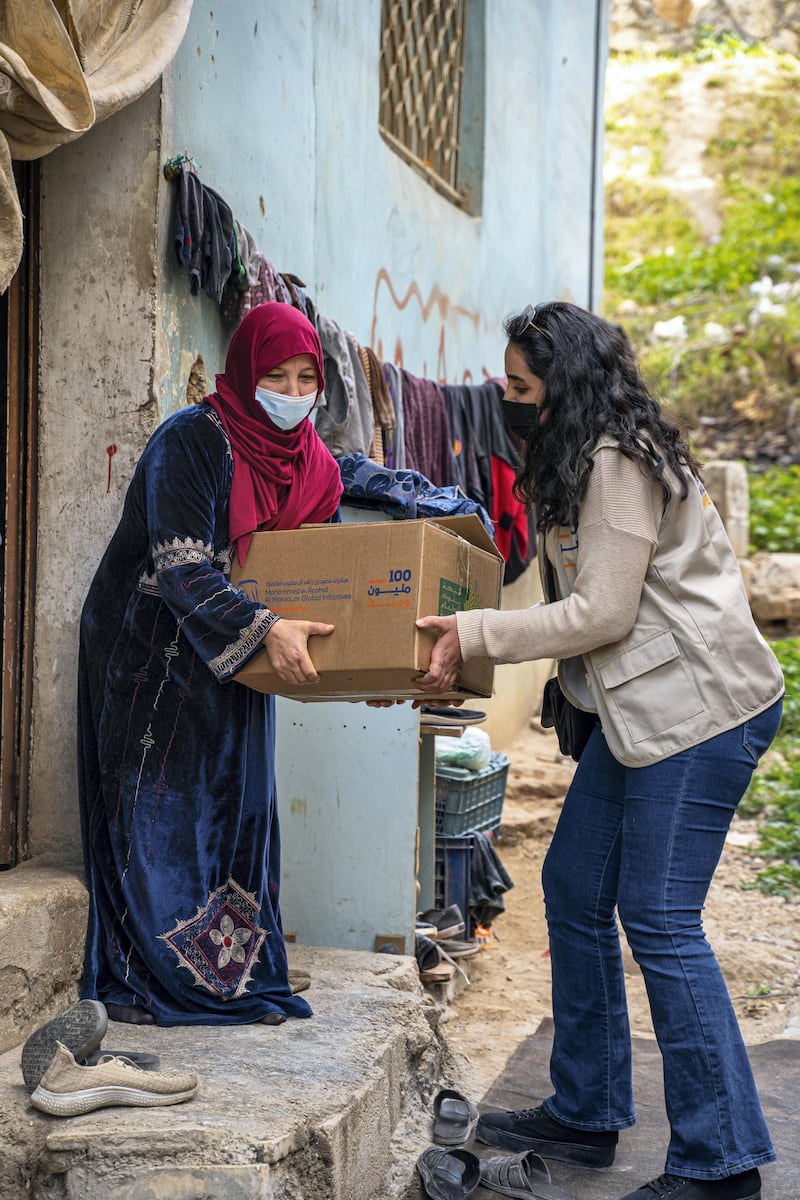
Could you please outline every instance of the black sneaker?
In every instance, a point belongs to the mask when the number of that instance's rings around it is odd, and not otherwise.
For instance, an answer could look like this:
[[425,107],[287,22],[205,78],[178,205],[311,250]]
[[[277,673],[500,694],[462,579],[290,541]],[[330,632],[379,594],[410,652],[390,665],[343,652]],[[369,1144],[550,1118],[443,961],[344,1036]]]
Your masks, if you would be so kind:
[[106,1032],[108,1021],[106,1009],[101,1002],[93,1000],[81,1000],[64,1012],[35,1031],[24,1044],[21,1057],[21,1066],[26,1090],[30,1093],[34,1091],[53,1059],[57,1042],[61,1042],[77,1060],[82,1060],[100,1044]]
[[681,1177],[666,1173],[642,1186],[634,1192],[628,1193],[622,1200],[713,1200],[761,1200],[761,1179],[758,1169],[752,1169],[745,1172],[715,1180],[704,1180]]
[[542,1106],[531,1109],[485,1114],[479,1120],[476,1136],[481,1143],[512,1151],[533,1150],[543,1158],[576,1165],[599,1168],[612,1166],[619,1134],[615,1131],[587,1131],[568,1127],[550,1117]]

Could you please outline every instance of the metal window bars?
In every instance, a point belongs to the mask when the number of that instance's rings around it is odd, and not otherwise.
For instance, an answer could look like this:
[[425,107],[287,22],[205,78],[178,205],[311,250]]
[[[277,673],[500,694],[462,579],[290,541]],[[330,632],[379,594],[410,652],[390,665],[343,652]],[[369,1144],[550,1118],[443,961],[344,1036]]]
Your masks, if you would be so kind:
[[379,129],[386,141],[440,190],[457,203],[464,200],[458,181],[464,52],[465,0],[382,0]]

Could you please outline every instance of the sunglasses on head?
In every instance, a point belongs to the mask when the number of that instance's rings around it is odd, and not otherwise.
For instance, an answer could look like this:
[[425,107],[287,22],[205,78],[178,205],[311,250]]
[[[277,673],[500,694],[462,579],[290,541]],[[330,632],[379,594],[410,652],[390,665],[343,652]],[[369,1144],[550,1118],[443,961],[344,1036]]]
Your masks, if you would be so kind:
[[537,307],[528,303],[517,319],[525,322],[519,334],[520,337],[530,328],[532,328],[550,341],[552,341],[551,334],[536,323]]

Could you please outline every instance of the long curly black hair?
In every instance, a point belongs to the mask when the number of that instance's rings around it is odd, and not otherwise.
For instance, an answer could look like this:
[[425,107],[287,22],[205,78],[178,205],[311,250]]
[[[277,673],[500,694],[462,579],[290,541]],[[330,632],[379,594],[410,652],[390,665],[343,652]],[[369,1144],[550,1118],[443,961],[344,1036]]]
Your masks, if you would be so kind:
[[668,465],[681,481],[681,499],[688,494],[687,470],[699,478],[701,468],[676,424],[666,419],[657,400],[650,394],[641,377],[631,344],[624,330],[568,302],[550,302],[510,317],[503,326],[510,342],[520,350],[531,372],[543,381],[545,390],[537,424],[524,442],[523,459],[513,488],[518,499],[529,507],[536,506],[537,528],[543,532],[555,525],[574,525],[592,468],[591,454],[599,438],[606,434],[616,439],[623,454],[634,460],[662,486],[665,505],[673,493],[664,471]]

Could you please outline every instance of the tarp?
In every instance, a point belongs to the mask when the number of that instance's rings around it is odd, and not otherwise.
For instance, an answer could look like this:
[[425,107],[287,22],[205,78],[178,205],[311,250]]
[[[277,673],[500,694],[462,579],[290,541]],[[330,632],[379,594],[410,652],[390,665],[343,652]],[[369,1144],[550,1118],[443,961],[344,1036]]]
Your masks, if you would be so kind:
[[160,76],[177,51],[188,24],[192,0],[4,0],[0,6],[0,292],[5,291],[19,264],[23,243],[22,218],[10,160],[33,160],[76,138],[113,113],[141,96]]

